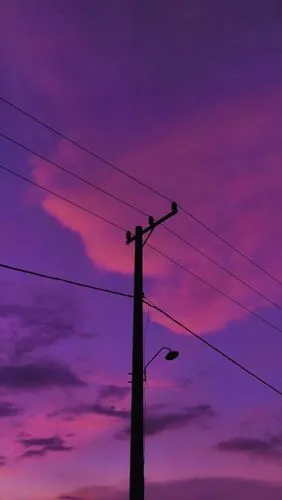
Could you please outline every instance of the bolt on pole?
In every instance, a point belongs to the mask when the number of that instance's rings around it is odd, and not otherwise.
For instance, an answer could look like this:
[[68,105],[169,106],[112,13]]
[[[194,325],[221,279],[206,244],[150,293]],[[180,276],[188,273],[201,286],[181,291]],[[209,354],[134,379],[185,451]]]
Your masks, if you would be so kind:
[[[134,241],[135,245],[134,280],[134,297],[133,320],[132,368],[131,412],[130,451],[130,463],[129,500],[144,500],[144,492],[145,488],[144,481],[144,406],[143,401],[144,379],[143,340],[143,248],[148,238],[156,227],[170,218],[177,213],[177,204],[172,201],[171,210],[167,215],[156,221],[150,215],[149,220],[149,226],[142,228],[142,226],[136,226],[134,235],[128,230],[126,234],[126,243],[129,244]],[[143,242],[143,234],[149,233],[144,243]]]

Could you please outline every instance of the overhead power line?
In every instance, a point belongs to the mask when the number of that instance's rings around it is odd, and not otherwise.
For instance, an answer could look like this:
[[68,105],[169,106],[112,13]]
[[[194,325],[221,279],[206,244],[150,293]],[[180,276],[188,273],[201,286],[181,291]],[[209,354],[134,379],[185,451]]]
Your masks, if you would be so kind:
[[177,261],[163,252],[159,249],[149,244],[147,245],[158,254],[163,256],[164,258],[178,267],[212,289],[223,296],[227,299],[235,304],[245,311],[252,315],[278,332],[282,333],[282,329],[266,319],[262,316],[243,304],[208,281],[203,278],[199,275]]
[[[4,103],[43,127],[72,144],[81,150],[85,152],[129,179],[171,203],[173,200],[157,189],[142,181],[124,170],[87,147],[82,145],[77,141],[59,131],[42,120],[29,113],[19,106],[0,96],[0,101]],[[280,280],[267,270],[248,256],[243,252],[196,216],[192,212],[187,210],[184,206],[178,205],[181,210],[190,218],[199,224],[215,237],[227,245],[231,249],[270,278],[280,285],[282,285],[282,281]]]
[[0,136],[9,142],[14,144],[37,157],[41,159],[45,162],[51,165],[82,182],[109,197],[134,210],[148,217],[150,215],[140,209],[139,209],[132,204],[118,197],[112,193],[100,187],[91,181],[80,175],[65,167],[59,163],[47,158],[34,150],[5,134],[0,132]]
[[[260,315],[218,288],[210,283],[206,280],[177,261],[163,252],[159,249],[149,244],[146,245],[160,255],[168,261],[172,263],[194,277],[241,308],[272,328],[282,333],[282,329],[270,322]],[[105,218],[81,205],[76,203],[45,187],[37,183],[7,167],[1,164],[0,165],[0,169],[15,176],[26,182],[47,192],[52,195],[77,208],[111,225],[124,232],[127,231],[123,227],[106,218]]]
[[[0,137],[21,148],[41,159],[45,162],[59,169],[65,173],[72,176],[78,180],[95,189],[107,196],[143,215],[148,216],[148,214],[134,205],[106,190],[101,188],[92,182],[58,163],[51,160],[7,135],[0,132]],[[281,306],[241,278],[212,258],[206,253],[174,231],[164,225],[162,228],[171,234],[196,252],[233,278],[265,300],[273,306],[281,310]]]
[[282,281],[280,280],[271,273],[264,268],[240,250],[234,245],[232,244],[218,233],[202,221],[197,217],[193,215],[190,211],[186,210],[182,205],[181,207],[180,207],[182,210],[189,218],[193,218],[192,219],[203,227],[218,239],[224,243],[231,249],[250,263],[274,281],[280,285],[282,285]]
[[273,391],[282,396],[282,392],[277,388],[258,375],[230,356],[223,351],[218,348],[208,341],[203,337],[193,331],[164,310],[158,306],[154,304],[151,300],[144,299],[144,303],[145,303],[150,307],[157,311],[161,314],[193,336],[199,340],[222,357],[224,358],[239,368],[265,386],[269,388]]
[[134,295],[127,293],[109,289],[104,288],[88,284],[57,276],[35,271],[28,269],[14,266],[2,263],[0,263],[0,268],[1,268],[18,272],[36,277],[42,278],[54,281],[61,282],[71,285],[96,291],[104,292],[105,293],[130,298]]
[[[282,392],[248,369],[212,344],[202,337],[187,327],[168,313],[156,305],[150,300],[144,298],[144,301],[147,305],[165,316],[173,322],[185,330],[226,359],[234,364],[257,380],[270,388],[282,396]],[[104,288],[64,278],[54,275],[38,272],[28,269],[14,266],[2,263],[0,263],[0,268],[6,269],[54,281],[61,282],[71,285],[96,291],[99,291],[104,293],[116,295],[128,298],[133,298],[132,294],[128,294],[123,292]]]
[[33,115],[27,112],[23,109],[10,101],[0,96],[0,100],[9,106],[50,131],[59,137],[67,141],[75,146],[98,160],[123,175],[154,193],[170,202],[174,201],[159,192],[159,191],[142,181],[132,175],[106,159],[75,140],[52,127],[45,122],[39,119]]
[[165,227],[166,231],[167,231],[173,235],[178,239],[194,250],[195,252],[199,254],[229,275],[233,278],[265,300],[270,304],[279,309],[282,310],[282,307],[277,303],[271,299],[254,287],[244,280],[238,276],[234,274],[234,273],[211,257],[205,252],[200,249],[189,241],[181,236],[179,234],[167,227]]
[[19,178],[24,181],[48,193],[77,208],[111,225],[123,231],[127,231],[123,227],[104,217],[92,211],[73,201],[69,200],[69,199],[38,183],[19,173],[0,163],[0,169],[14,176]]

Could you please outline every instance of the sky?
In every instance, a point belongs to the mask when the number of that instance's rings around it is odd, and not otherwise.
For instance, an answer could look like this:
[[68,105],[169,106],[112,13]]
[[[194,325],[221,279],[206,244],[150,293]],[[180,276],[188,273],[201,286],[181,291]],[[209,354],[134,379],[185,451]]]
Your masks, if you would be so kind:
[[[169,200],[175,200],[183,209],[165,225],[181,237],[176,237],[162,226],[155,230],[144,250],[144,295],[196,333],[282,391],[281,351],[282,347],[281,191],[282,129],[282,9],[281,0],[94,0],[1,0],[0,11],[0,97],[26,111],[160,193],[153,192],[0,100],[0,164],[47,188],[46,192],[0,168],[0,263],[28,269],[130,294],[133,290],[134,247],[125,245],[125,231],[149,222],[143,213],[162,218],[170,209]],[[130,383],[132,334],[132,300],[0,268],[0,422],[0,500],[124,500],[128,498]],[[158,357],[150,367],[145,391],[146,409],[145,467],[146,499],[205,500],[237,499],[276,500],[281,497],[282,423],[282,396],[257,381],[158,312],[144,306],[146,362],[163,346],[180,351],[180,357],[171,364]],[[41,157],[59,164],[99,187],[100,191],[50,164]],[[101,189],[140,209],[141,213],[104,194]],[[81,206],[83,210],[51,194],[51,190]],[[120,229],[89,213],[92,212],[125,229]],[[151,247],[165,253],[170,261]]]

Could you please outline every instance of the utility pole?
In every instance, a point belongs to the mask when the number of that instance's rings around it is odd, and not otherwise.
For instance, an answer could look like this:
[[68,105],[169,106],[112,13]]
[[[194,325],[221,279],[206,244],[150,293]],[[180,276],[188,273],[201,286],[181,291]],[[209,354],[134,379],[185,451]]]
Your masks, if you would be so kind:
[[[144,500],[144,416],[143,395],[144,373],[143,346],[143,248],[154,229],[177,213],[177,204],[172,201],[171,210],[167,215],[156,221],[150,215],[149,220],[149,224],[145,229],[140,226],[136,226],[134,235],[128,230],[126,234],[126,243],[129,244],[134,241],[135,245],[134,286],[133,334],[132,357],[132,373],[131,410],[130,456],[130,483],[129,487],[130,491],[129,500]],[[149,234],[143,243],[143,235],[147,233]]]

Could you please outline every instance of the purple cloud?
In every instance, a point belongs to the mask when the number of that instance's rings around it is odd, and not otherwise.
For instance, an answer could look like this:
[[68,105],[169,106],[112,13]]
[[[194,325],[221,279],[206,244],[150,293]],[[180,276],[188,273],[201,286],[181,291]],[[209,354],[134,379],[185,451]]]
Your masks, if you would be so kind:
[[[185,426],[199,424],[203,424],[207,420],[214,418],[216,414],[211,405],[203,404],[192,407],[189,407],[182,411],[162,413],[163,414],[152,414],[147,416],[145,422],[145,432],[146,436],[154,436],[168,430],[178,429]],[[117,437],[122,439],[128,437],[131,429],[128,427],[117,434]]]
[[166,430],[171,429],[175,429],[179,428],[183,426],[202,422],[215,416],[215,412],[211,405],[197,405],[199,406],[190,407],[182,412],[178,412],[170,413],[159,415],[154,416],[154,415],[147,417],[145,425],[146,435],[151,436],[158,434]]
[[128,420],[130,416],[130,410],[120,410],[113,406],[105,406],[99,403],[95,403],[93,404],[89,404],[79,405],[61,410],[61,411],[51,414],[50,417],[60,414],[64,413],[70,416],[77,416],[87,414],[96,414]]
[[51,387],[80,387],[86,384],[74,373],[68,368],[57,363],[45,362],[47,363],[32,363],[21,365],[4,365],[0,366],[0,386],[11,389],[24,390],[36,390]]
[[12,417],[17,416],[22,413],[22,410],[19,408],[8,402],[0,402],[0,418]]
[[101,388],[101,389],[99,393],[98,398],[101,402],[101,400],[112,399],[121,400],[125,398],[130,392],[130,387],[113,385],[106,385]]
[[28,449],[21,455],[21,458],[30,458],[42,456],[46,455],[49,452],[68,452],[73,450],[73,447],[66,445],[63,439],[59,436],[53,436],[51,437],[24,438],[19,441],[23,447]]
[[80,496],[81,497],[71,495],[62,495],[58,497],[58,500],[85,500]]
[[20,458],[29,458],[40,457],[46,454],[48,452],[44,449],[34,449],[36,450],[30,449],[23,453]]
[[[195,406],[191,406],[181,411],[163,413],[159,414],[155,412],[156,408],[147,409],[149,413],[146,418],[145,423],[145,434],[148,436],[153,436],[165,431],[179,428],[188,425],[202,424],[217,415],[211,405],[205,404]],[[114,406],[108,406],[97,403],[92,404],[78,405],[71,408],[67,408],[55,413],[51,414],[50,417],[65,413],[67,415],[71,417],[87,414],[97,414],[115,418],[128,422],[130,418],[130,411],[125,409],[118,409]],[[130,432],[130,428],[128,425],[120,432],[115,436],[119,439],[123,439],[127,438]]]
[[50,346],[61,340],[76,336],[89,338],[92,335],[81,332],[77,326],[77,319],[78,313],[76,305],[72,299],[61,295],[38,294],[31,298],[30,303],[26,305],[11,303],[0,303],[0,318],[5,319],[15,319],[19,322],[19,327],[16,331],[13,340],[13,354],[18,358],[39,348]]
[[249,457],[256,458],[263,460],[282,460],[282,435],[274,435],[264,439],[260,438],[240,437],[235,437],[228,440],[224,440],[217,443],[215,447],[217,450],[221,452],[239,454],[237,453],[248,455]]

